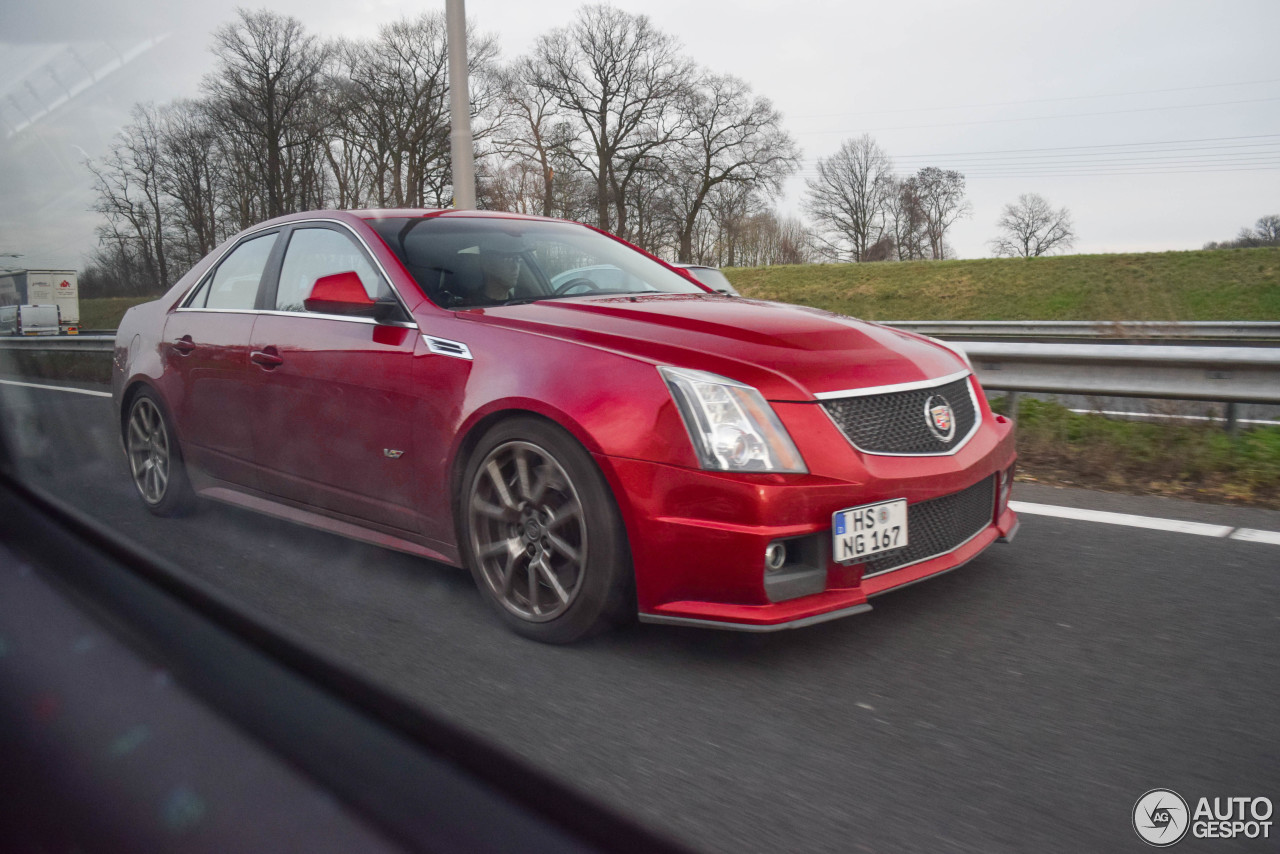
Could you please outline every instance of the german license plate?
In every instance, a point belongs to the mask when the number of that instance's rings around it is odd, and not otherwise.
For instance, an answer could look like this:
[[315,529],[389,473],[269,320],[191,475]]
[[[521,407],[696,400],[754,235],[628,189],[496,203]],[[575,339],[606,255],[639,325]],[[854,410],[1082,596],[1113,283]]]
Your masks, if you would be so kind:
[[908,542],[907,500],[897,499],[846,509],[834,513],[832,519],[833,553],[838,563],[859,563],[882,552],[906,546]]

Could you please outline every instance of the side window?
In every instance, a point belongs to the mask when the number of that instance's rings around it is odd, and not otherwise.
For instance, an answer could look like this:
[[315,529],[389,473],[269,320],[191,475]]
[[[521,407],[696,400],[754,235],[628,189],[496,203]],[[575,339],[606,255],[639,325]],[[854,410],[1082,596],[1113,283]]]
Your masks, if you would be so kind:
[[241,244],[222,260],[211,278],[206,281],[187,305],[196,308],[253,310],[263,272],[275,242],[277,235],[273,233],[250,239]]
[[356,272],[370,298],[375,299],[390,296],[390,288],[355,241],[344,233],[326,228],[301,228],[292,232],[286,252],[277,290],[275,310],[305,312],[304,303],[317,279],[330,275],[352,271]]

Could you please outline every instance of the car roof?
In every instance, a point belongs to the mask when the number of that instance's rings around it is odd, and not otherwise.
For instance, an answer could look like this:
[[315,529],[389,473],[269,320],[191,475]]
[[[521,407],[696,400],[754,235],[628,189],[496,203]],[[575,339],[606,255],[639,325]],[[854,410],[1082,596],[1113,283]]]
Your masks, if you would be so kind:
[[316,210],[286,214],[255,225],[253,229],[299,221],[326,218],[349,222],[357,222],[387,218],[468,218],[560,222],[581,225],[568,220],[497,211],[420,208],[388,208],[390,209]]

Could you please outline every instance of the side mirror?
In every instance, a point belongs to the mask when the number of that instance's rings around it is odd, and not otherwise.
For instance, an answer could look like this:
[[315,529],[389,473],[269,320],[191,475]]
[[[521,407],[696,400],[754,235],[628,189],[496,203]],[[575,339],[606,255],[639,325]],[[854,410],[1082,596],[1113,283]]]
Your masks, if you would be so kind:
[[370,316],[374,314],[377,303],[368,296],[358,275],[353,270],[318,278],[313,286],[310,295],[304,301],[304,306],[307,311],[332,314]]

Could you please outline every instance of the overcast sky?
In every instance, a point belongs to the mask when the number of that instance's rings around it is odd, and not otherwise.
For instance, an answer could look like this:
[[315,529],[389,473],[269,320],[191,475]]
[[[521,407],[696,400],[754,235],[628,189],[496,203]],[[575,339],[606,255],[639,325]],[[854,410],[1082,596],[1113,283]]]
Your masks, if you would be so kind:
[[[690,55],[713,71],[736,74],[774,102],[803,151],[804,165],[778,204],[785,212],[800,213],[805,177],[846,138],[870,132],[904,172],[931,164],[965,172],[973,215],[954,226],[951,242],[961,257],[985,257],[1002,204],[1033,191],[1072,211],[1078,234],[1077,253],[1198,249],[1205,241],[1228,239],[1262,215],[1280,212],[1280,65],[1277,61],[1278,2],[983,2],[860,3],[651,0],[613,4],[649,18],[681,41]],[[197,95],[199,78],[210,69],[209,31],[234,16],[235,2],[212,0],[198,7],[161,1],[67,0],[39,3],[8,0],[0,16],[0,252],[25,252],[25,266],[78,266],[94,244],[90,181],[79,162],[102,154],[134,102]],[[480,29],[497,36],[506,60],[527,52],[538,34],[571,20],[580,3],[557,0],[469,0],[467,14]],[[388,0],[354,0],[341,4],[272,0],[265,7],[296,16],[321,36],[369,37],[383,23],[445,5]]]

